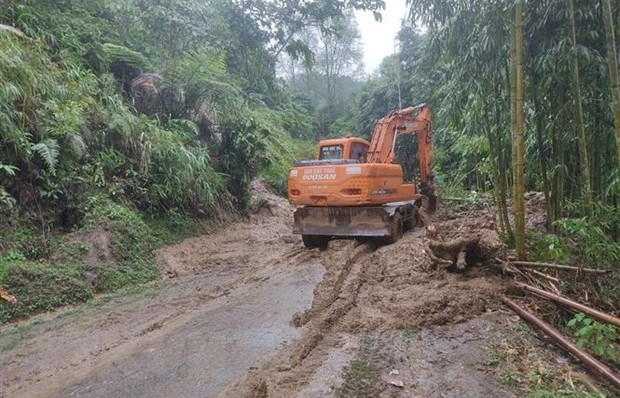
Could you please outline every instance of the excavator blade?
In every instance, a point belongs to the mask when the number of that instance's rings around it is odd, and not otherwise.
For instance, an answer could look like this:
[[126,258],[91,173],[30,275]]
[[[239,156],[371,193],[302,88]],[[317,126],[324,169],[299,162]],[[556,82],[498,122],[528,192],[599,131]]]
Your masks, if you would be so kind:
[[387,207],[302,207],[295,210],[294,217],[293,233],[308,235],[345,236],[358,236],[362,237],[385,236],[390,235],[390,217],[395,213]]

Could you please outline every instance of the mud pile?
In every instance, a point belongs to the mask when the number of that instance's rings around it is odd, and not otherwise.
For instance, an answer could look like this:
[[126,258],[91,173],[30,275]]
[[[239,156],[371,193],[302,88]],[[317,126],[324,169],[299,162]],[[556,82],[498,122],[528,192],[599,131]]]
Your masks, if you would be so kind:
[[[503,278],[493,266],[493,257],[504,249],[496,232],[479,227],[487,218],[492,219],[492,214],[483,209],[472,214],[450,215],[444,222],[445,212],[429,219],[436,228],[436,238],[432,241],[440,244],[459,238],[467,238],[481,243],[475,249],[480,251],[479,256],[467,260],[467,268],[459,272],[451,272],[449,267],[439,266],[433,261],[429,248],[430,239],[424,229],[420,228],[408,233],[396,244],[375,248],[368,243],[363,243],[360,248],[352,249],[356,242],[334,241],[321,258],[326,270],[326,275],[316,291],[313,306],[304,317],[310,317],[324,306],[323,302],[336,298],[335,303],[343,298],[343,287],[348,283],[358,285],[353,305],[334,326],[335,331],[356,333],[369,331],[397,329],[413,325],[437,325],[462,322],[487,310],[499,306],[497,298],[505,289]],[[356,254],[352,257],[347,256],[347,252]],[[491,252],[490,256],[482,252]],[[353,266],[347,264],[352,261]]]
[[[341,336],[365,334],[369,332],[399,330],[407,327],[438,325],[463,322],[501,305],[498,299],[507,287],[499,269],[493,266],[492,258],[482,256],[479,260],[468,261],[468,267],[460,272],[452,272],[446,267],[438,266],[429,253],[430,239],[425,228],[416,228],[393,245],[378,247],[372,242],[333,240],[325,250],[314,249],[325,269],[323,280],[316,286],[311,308],[294,316],[291,322],[296,326],[305,328],[304,338],[288,347],[224,392],[224,396],[281,397],[293,396],[308,382],[331,348],[343,343]],[[443,210],[426,220],[437,228],[431,237],[436,241],[448,241],[459,238],[477,236],[482,243],[481,247],[491,247],[494,256],[497,250],[504,250],[496,232],[488,228],[493,226],[494,214],[487,208],[460,213]]]
[[535,229],[543,233],[548,233],[546,207],[545,198],[543,192],[527,192],[525,195],[525,209],[526,227],[529,228]]
[[272,193],[262,180],[256,178],[251,185],[251,214],[241,222],[214,225],[209,234],[188,239],[178,244],[160,249],[157,253],[157,260],[163,270],[164,275],[169,278],[189,274],[196,274],[213,267],[225,266],[230,270],[237,268],[247,268],[256,263],[256,257],[260,258],[262,262],[277,261],[279,255],[289,249],[285,245],[300,239],[291,234],[292,226],[292,209],[287,200]]

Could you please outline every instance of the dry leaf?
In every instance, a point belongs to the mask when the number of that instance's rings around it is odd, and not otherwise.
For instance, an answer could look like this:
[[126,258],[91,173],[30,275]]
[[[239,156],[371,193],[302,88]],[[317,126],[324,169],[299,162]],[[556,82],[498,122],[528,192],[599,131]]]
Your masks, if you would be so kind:
[[400,388],[404,388],[404,382],[398,379],[391,379],[387,382],[392,385]]
[[0,298],[1,298],[13,304],[17,302],[17,300],[14,296],[10,294],[4,289],[0,287]]

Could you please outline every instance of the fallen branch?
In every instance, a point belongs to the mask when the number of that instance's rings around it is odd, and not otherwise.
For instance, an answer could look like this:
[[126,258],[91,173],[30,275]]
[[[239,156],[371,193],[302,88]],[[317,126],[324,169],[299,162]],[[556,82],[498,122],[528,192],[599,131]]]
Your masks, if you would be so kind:
[[528,269],[528,272],[530,272],[536,275],[553,282],[559,283],[560,281],[559,279],[551,276],[542,272],[532,269]]
[[552,289],[554,293],[558,295],[559,296],[561,295],[561,291],[559,289],[553,282],[549,281],[547,281],[547,282]]
[[519,282],[515,282],[516,286],[520,287],[537,295],[573,309],[574,310],[584,313],[589,316],[616,326],[620,328],[620,319],[614,316],[597,310],[559,295],[554,294],[532,286]]
[[524,274],[522,270],[515,266],[510,262],[504,260],[498,257],[493,258],[496,262],[501,264],[503,273],[507,273],[513,275],[517,274],[527,279],[528,275]]
[[580,360],[593,371],[605,377],[615,388],[620,389],[620,376],[614,372],[609,368],[586,352],[580,349],[575,345],[564,337],[553,327],[522,308],[507,298],[503,296],[502,301],[522,318],[532,325],[540,329],[557,344],[566,350],[571,354]]
[[538,262],[518,261],[512,261],[515,265],[527,267],[544,268],[549,268],[567,270],[579,271],[593,273],[608,273],[610,270],[606,270],[587,268],[579,267],[559,264]]

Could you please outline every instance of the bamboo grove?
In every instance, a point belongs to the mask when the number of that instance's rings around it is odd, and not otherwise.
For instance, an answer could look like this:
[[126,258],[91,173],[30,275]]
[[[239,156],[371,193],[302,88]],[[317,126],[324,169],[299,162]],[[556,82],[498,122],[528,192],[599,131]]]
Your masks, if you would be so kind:
[[[490,191],[496,200],[501,228],[515,237],[519,256],[525,256],[525,234],[523,196],[525,190],[544,191],[549,230],[578,235],[594,234],[606,249],[604,264],[618,264],[620,257],[616,243],[620,234],[620,157],[617,148],[620,137],[618,102],[617,62],[620,6],[616,3],[605,0],[565,1],[434,1],[431,8],[428,1],[410,0],[410,20],[400,32],[401,51],[398,58],[411,95],[417,99],[430,98],[438,118],[436,135],[441,151],[439,162],[440,172],[453,182],[478,191]],[[424,35],[415,32],[416,23],[429,27]],[[514,218],[506,208],[509,202],[514,204]]]

